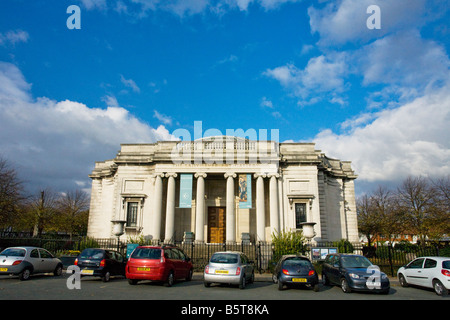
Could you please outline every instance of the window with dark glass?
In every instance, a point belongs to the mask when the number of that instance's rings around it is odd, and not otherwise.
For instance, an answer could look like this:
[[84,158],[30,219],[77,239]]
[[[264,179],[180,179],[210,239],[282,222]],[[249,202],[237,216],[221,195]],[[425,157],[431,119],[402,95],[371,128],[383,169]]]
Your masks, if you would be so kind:
[[139,203],[137,202],[128,202],[127,211],[127,219],[126,223],[127,227],[135,227],[137,226],[138,206]]
[[301,223],[306,222],[307,222],[306,215],[306,204],[304,203],[296,203],[295,206],[295,213],[296,225],[296,229],[300,229],[302,228]]

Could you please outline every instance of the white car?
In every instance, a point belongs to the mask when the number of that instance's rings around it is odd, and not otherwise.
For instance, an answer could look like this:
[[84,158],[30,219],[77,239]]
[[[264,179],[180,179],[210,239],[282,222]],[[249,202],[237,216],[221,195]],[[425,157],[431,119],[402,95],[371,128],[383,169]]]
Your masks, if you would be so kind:
[[438,257],[428,256],[426,257],[419,257],[399,269],[397,275],[400,283],[402,287],[406,287],[409,285],[415,285],[429,288],[433,288],[438,295],[447,295],[450,288],[450,258],[446,257]]

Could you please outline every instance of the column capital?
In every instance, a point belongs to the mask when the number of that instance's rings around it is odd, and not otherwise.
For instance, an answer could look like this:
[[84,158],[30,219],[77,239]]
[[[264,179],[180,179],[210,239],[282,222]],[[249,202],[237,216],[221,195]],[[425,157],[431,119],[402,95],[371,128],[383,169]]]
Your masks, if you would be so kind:
[[195,178],[200,178],[198,177],[206,178],[207,176],[207,174],[205,173],[195,173]]
[[237,174],[233,172],[228,173],[228,172],[224,174],[225,179],[230,178],[228,177],[236,178],[237,176]]
[[265,173],[255,173],[254,176],[254,178],[260,178],[258,177],[265,178],[267,177],[267,174]]
[[165,173],[164,177],[165,176],[166,177],[170,177],[177,178],[178,174],[176,173]]
[[280,178],[280,174],[278,173],[270,173],[266,175],[268,176],[266,177],[273,178],[271,177]]
[[155,173],[150,177],[155,178],[159,177],[164,178],[165,176],[165,174],[163,173]]

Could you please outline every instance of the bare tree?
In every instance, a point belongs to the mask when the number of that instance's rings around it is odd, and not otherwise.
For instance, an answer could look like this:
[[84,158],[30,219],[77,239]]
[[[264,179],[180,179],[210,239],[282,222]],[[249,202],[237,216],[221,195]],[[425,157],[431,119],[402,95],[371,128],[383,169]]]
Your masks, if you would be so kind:
[[398,189],[397,195],[398,197],[398,202],[402,210],[406,215],[409,228],[418,235],[423,246],[427,237],[430,233],[430,219],[433,213],[435,201],[435,189],[430,184],[428,180],[422,177],[408,177]]
[[41,191],[37,194],[31,197],[27,204],[27,209],[26,210],[28,218],[34,226],[34,230],[33,235],[40,237],[45,228],[50,229],[54,218],[55,218],[56,208],[57,199],[58,197],[56,193],[49,189],[46,189]]
[[8,162],[0,156],[0,228],[1,226],[5,227],[9,225],[19,211],[20,205],[24,199],[23,190],[23,186],[22,181],[18,178],[16,170],[10,166]]
[[59,227],[60,231],[64,231],[70,234],[70,237],[72,237],[73,233],[87,228],[88,213],[89,205],[89,198],[87,193],[83,191],[79,190],[71,191],[65,193],[60,196],[57,202],[57,206],[59,215]]
[[381,228],[377,214],[373,207],[373,203],[370,196],[365,195],[357,199],[357,206],[358,228],[360,233],[366,236],[368,240],[368,246],[371,246],[372,239],[380,234]]

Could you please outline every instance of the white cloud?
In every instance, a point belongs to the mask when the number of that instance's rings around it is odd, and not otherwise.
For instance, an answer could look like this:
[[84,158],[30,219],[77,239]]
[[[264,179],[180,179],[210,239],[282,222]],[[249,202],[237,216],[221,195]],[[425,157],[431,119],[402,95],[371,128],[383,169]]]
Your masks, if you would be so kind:
[[126,78],[122,75],[119,76],[121,76],[121,80],[122,84],[126,86],[127,87],[131,88],[134,92],[139,93],[140,93],[140,89],[137,85],[135,81],[132,79],[124,79]]
[[11,30],[4,33],[0,33],[0,45],[3,45],[10,44],[14,45],[21,42],[25,43],[27,42],[29,38],[29,34],[25,31],[21,30]]
[[352,121],[348,121],[345,126],[353,129],[348,133],[337,134],[328,129],[321,132],[314,138],[318,148],[323,150],[328,156],[351,160],[360,180],[365,181],[398,181],[410,175],[418,175],[433,176],[446,175],[450,173],[450,141],[449,137],[450,115],[450,80],[445,86],[437,90],[430,90],[423,96],[394,109],[384,110],[372,115],[364,114]]
[[153,117],[157,119],[163,123],[165,125],[172,125],[173,120],[172,119],[171,117],[160,113],[156,110],[154,110],[154,115]]
[[91,108],[82,103],[67,100],[61,101],[55,101],[45,97],[33,98],[29,92],[30,86],[19,69],[10,63],[0,62],[0,131],[0,148],[2,155],[14,164],[24,180],[30,183],[30,188],[44,188],[50,185],[63,190],[76,187],[81,182],[90,183],[88,176],[94,165],[95,161],[101,161],[115,157],[121,143],[149,143],[161,140],[172,140],[172,136],[163,125],[155,129],[138,119],[120,106],[114,97],[103,98],[108,105],[107,109]]
[[343,97],[336,97],[336,93],[340,93],[345,91],[345,83],[344,79],[348,72],[347,64],[345,60],[345,54],[333,54],[329,57],[322,55],[311,58],[304,69],[298,69],[295,65],[291,64],[266,70],[263,74],[280,82],[280,84],[292,92],[296,96],[301,98],[303,104],[307,100],[317,102],[317,95],[324,93],[329,93],[328,100],[332,103],[345,104]]
[[108,7],[107,6],[106,0],[80,0],[83,5],[87,10],[91,10],[95,9],[104,10]]

